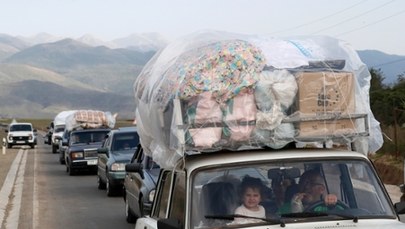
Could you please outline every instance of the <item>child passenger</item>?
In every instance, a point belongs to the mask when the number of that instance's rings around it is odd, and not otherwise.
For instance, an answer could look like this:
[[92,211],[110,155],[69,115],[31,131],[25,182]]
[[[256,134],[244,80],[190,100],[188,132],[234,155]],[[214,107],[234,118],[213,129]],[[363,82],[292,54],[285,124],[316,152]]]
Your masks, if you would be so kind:
[[[235,214],[252,217],[261,218],[265,218],[265,210],[263,206],[259,204],[261,202],[262,198],[263,184],[259,178],[254,178],[249,176],[245,176],[242,181],[240,190],[241,192],[242,205],[236,208]],[[236,217],[234,221],[236,223],[248,223],[261,222],[261,219],[253,219],[238,217]]]

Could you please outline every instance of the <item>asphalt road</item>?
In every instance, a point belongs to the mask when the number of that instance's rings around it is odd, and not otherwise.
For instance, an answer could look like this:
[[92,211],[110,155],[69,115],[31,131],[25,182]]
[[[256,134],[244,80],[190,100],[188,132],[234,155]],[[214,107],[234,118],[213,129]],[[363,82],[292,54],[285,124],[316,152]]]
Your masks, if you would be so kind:
[[105,191],[97,189],[96,180],[96,175],[92,174],[85,174],[73,176],[68,176],[64,165],[59,164],[57,154],[52,154],[50,145],[44,145],[42,137],[39,134],[38,145],[35,149],[21,148],[6,149],[18,151],[15,161],[15,179],[8,180],[7,183],[11,188],[7,206],[5,198],[0,199],[1,203],[6,206],[5,211],[0,211],[0,222],[2,222],[1,228],[15,228],[52,229],[56,228],[61,229],[81,229],[98,228],[96,229],[109,228],[134,228],[134,224],[129,224],[125,221],[124,206],[124,202],[121,196],[113,197],[107,197]]

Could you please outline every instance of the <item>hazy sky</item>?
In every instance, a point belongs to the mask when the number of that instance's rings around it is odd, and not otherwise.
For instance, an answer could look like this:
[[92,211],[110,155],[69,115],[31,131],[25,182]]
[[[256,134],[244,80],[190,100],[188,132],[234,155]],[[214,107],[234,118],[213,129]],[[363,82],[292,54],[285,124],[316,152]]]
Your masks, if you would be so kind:
[[350,42],[356,50],[375,49],[390,54],[405,55],[405,0],[248,0],[100,0],[0,0],[0,33],[16,36],[32,36],[41,32],[45,32],[53,35],[77,38],[85,34],[89,34],[106,41],[124,37],[136,33],[157,32],[170,39],[202,29],[211,29],[250,34],[270,34],[278,37],[293,35],[328,35]]

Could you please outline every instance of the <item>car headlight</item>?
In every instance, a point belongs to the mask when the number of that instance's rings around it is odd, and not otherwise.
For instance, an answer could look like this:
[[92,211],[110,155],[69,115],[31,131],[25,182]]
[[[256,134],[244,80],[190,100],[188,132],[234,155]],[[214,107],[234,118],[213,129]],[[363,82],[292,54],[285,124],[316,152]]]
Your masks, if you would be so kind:
[[148,201],[150,202],[154,202],[153,201],[155,194],[156,190],[154,189],[152,189],[149,193],[148,197]]
[[71,153],[73,159],[78,158],[83,158],[83,152],[75,152]]
[[32,140],[33,139],[33,135],[31,134],[29,134],[29,140]]
[[10,134],[8,137],[8,138],[11,142],[13,140],[13,136]]
[[125,171],[125,163],[113,163],[111,166],[111,171]]

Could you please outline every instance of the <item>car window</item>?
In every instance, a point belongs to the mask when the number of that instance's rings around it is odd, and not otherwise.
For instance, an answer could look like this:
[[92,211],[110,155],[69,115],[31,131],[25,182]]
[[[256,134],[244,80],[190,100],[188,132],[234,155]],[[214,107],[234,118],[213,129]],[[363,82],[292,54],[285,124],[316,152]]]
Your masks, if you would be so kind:
[[118,133],[114,134],[113,139],[112,145],[111,147],[113,151],[133,150],[136,149],[136,148],[139,143],[139,137],[137,133],[138,132],[130,132],[126,133]]
[[63,132],[64,131],[64,127],[58,127],[53,131],[57,133],[59,132]]
[[31,125],[30,125],[17,124],[15,125],[10,126],[10,131],[32,131],[32,129]]
[[[236,207],[241,206],[241,183],[247,177],[260,180],[262,184],[261,193],[261,204],[265,209],[265,213],[279,217],[285,217],[286,222],[293,222],[295,218],[287,215],[299,212],[296,207],[296,195],[304,193],[307,199],[313,194],[314,190],[322,190],[322,195],[330,194],[335,195],[339,203],[336,208],[325,207],[322,202],[308,200],[316,200],[316,198],[302,200],[302,210],[326,212],[331,211],[331,216],[338,213],[352,215],[359,218],[388,217],[396,217],[382,185],[369,162],[362,160],[316,160],[295,161],[291,159],[284,161],[264,161],[253,164],[242,163],[223,166],[211,167],[194,171],[191,175],[193,189],[191,198],[202,206],[191,210],[192,222],[194,226],[201,225],[210,226],[212,221],[206,219],[205,215],[225,215],[234,214]],[[218,226],[225,225],[230,222],[223,220]],[[305,221],[320,220],[312,218],[304,218]]]
[[98,142],[102,142],[105,138],[105,137],[108,132],[100,131],[96,131],[98,132],[76,132],[71,135],[71,142],[72,144],[76,144],[85,143],[85,144]]
[[170,171],[164,171],[160,185],[160,189],[162,189],[158,192],[162,194],[158,196],[158,197],[156,201],[156,206],[155,213],[158,218],[166,218],[167,210],[167,206],[169,202],[170,189],[171,185],[172,172]]

